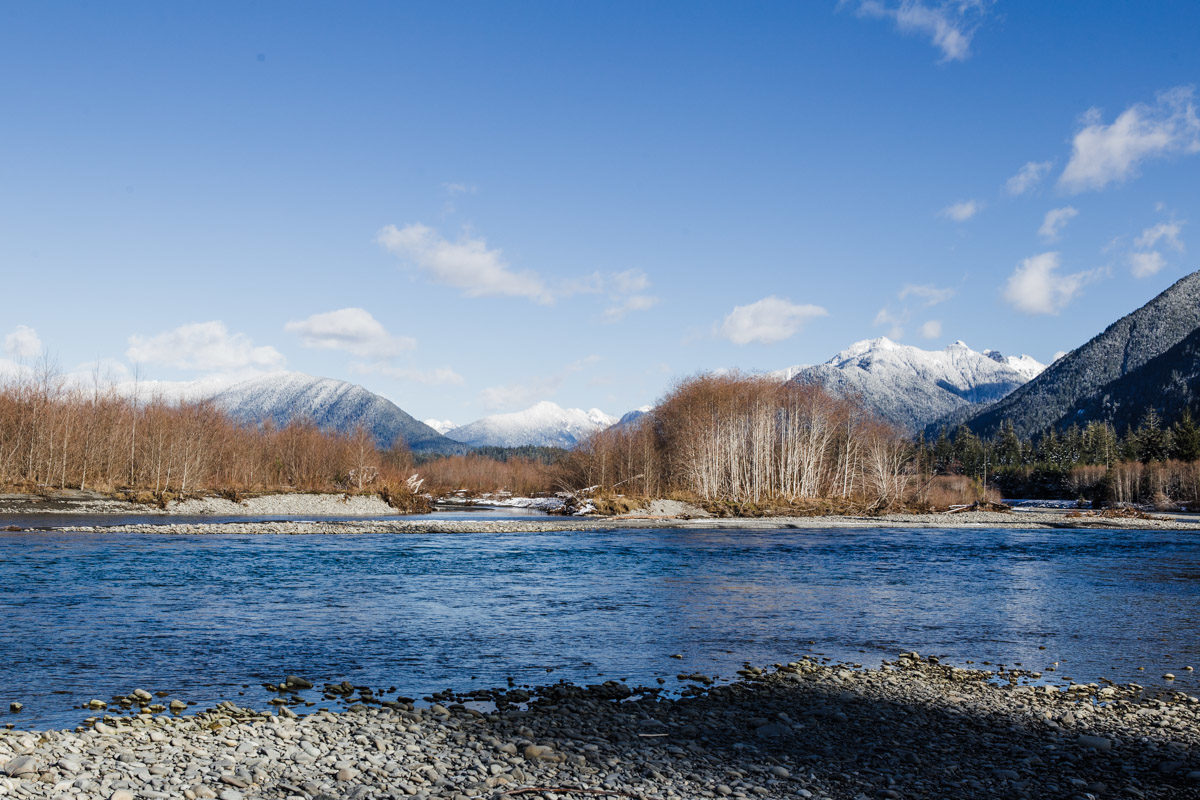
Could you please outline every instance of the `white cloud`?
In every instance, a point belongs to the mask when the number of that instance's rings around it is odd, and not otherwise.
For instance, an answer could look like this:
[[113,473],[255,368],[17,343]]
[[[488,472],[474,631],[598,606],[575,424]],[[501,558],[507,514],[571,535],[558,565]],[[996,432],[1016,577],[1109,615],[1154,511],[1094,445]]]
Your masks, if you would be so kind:
[[436,282],[456,288],[471,297],[492,296],[523,297],[542,304],[553,304],[554,297],[542,278],[532,271],[513,272],[499,249],[489,249],[485,240],[464,235],[458,242],[449,242],[428,226],[416,222],[399,229],[393,225],[386,226],[378,233],[376,241],[390,252],[411,263],[428,274]]
[[975,216],[984,207],[981,202],[974,200],[968,200],[952,204],[946,207],[939,212],[939,216],[958,222],[964,222]]
[[942,322],[935,320],[929,320],[921,325],[920,332],[921,336],[926,339],[936,339],[941,337],[942,333]]
[[15,329],[4,337],[3,350],[9,357],[17,359],[35,359],[43,353],[43,345],[38,335],[34,329],[25,325],[18,325]]
[[186,324],[151,337],[137,335],[129,336],[126,354],[130,361],[184,369],[208,371],[224,371],[248,368],[271,369],[281,367],[286,359],[272,346],[254,346],[249,337],[241,333],[231,334],[221,320],[200,323]]
[[630,312],[647,310],[658,304],[658,298],[647,293],[650,283],[648,276],[640,270],[628,270],[608,275],[595,274],[601,291],[609,297],[610,305],[604,312],[604,320],[614,322],[623,318]]
[[921,285],[907,284],[898,292],[898,297],[902,302],[912,296],[923,300],[926,307],[931,307],[951,299],[955,293],[954,288],[942,288],[931,285]]
[[1041,225],[1038,230],[1039,236],[1048,241],[1052,241],[1058,239],[1062,231],[1070,221],[1078,215],[1078,210],[1070,205],[1060,208],[1052,209],[1047,212]]
[[1028,314],[1055,314],[1065,307],[1094,276],[1096,272],[1081,272],[1068,275],[1059,275],[1060,257],[1058,252],[1047,252],[1024,259],[1009,278],[1003,293],[1004,299],[1018,310]]
[[1181,238],[1182,222],[1176,221],[1160,223],[1145,229],[1134,242],[1138,248],[1153,248],[1161,241],[1179,252],[1183,252],[1185,248]]
[[1132,274],[1138,278],[1149,277],[1159,272],[1166,264],[1165,260],[1161,253],[1157,251],[1133,252],[1129,257]]
[[306,348],[342,350],[364,358],[387,359],[394,357],[403,351],[414,349],[417,343],[412,337],[394,337],[368,312],[361,308],[351,307],[315,314],[303,320],[289,321],[284,327],[285,331],[298,335]]
[[1018,196],[1030,191],[1038,185],[1049,171],[1052,165],[1051,161],[1037,162],[1030,161],[1025,164],[1011,177],[1006,181],[1005,188],[1009,195]]
[[768,296],[754,303],[736,307],[726,317],[720,327],[718,334],[736,344],[743,345],[754,342],[771,343],[782,341],[796,334],[808,320],[829,314],[824,308],[810,304],[800,305],[775,296]]
[[900,33],[924,35],[942,52],[943,61],[963,61],[970,55],[970,45],[979,21],[986,13],[990,4],[989,0],[946,0],[928,4],[919,0],[902,0],[892,3],[881,0],[859,0],[857,12],[860,17],[892,19]]
[[1158,94],[1153,104],[1135,104],[1124,111],[1109,125],[1102,124],[1100,110],[1092,108],[1084,117],[1084,126],[1074,137],[1071,158],[1059,179],[1059,185],[1066,190],[1077,193],[1090,189],[1101,189],[1112,183],[1119,183],[1136,175],[1140,164],[1148,159],[1164,157],[1175,154],[1200,152],[1200,120],[1197,116],[1192,87],[1177,87]]
[[451,368],[446,366],[426,370],[376,363],[354,363],[349,366],[352,371],[361,374],[380,374],[397,379],[429,385],[461,385],[465,382],[463,377]]

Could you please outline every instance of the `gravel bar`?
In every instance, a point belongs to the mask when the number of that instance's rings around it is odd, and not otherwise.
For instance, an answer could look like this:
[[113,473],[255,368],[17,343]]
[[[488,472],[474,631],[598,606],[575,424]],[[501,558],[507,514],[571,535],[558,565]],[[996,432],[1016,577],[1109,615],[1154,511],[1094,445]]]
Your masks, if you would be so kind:
[[740,530],[890,528],[1001,528],[1024,529],[1055,528],[1133,529],[1200,531],[1200,522],[1194,517],[1137,519],[1090,516],[1071,516],[1069,512],[1040,509],[1036,511],[911,514],[890,514],[875,516],[826,516],[735,518],[699,518],[650,516],[602,517],[551,517],[527,520],[458,520],[412,519],[325,521],[296,521],[64,526],[54,530],[85,532],[114,532],[197,535],[202,534],[320,534],[411,533],[536,533],[540,532],[668,528]]
[[0,732],[0,796],[22,798],[171,798],[364,800],[370,798],[787,798],[862,800],[889,798],[1200,798],[1200,702],[1182,693],[1148,693],[1137,685],[1036,685],[1028,673],[960,669],[911,653],[874,670],[824,664],[810,657],[764,670],[747,666],[737,684],[715,685],[699,674],[679,698],[613,681],[586,687],[560,683],[528,692],[511,688],[436,698],[428,707],[365,693],[343,711],[297,715],[284,702],[271,714],[227,704],[190,716],[151,715],[97,717],[76,731]]

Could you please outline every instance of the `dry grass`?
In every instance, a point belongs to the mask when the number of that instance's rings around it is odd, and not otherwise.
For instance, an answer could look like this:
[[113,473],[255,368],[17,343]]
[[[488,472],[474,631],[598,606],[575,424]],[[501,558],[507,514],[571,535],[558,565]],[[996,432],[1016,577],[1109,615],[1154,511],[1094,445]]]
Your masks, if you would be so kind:
[[555,490],[557,473],[556,468],[537,461],[521,458],[514,458],[504,461],[478,455],[457,455],[426,461],[418,469],[429,490],[436,495],[444,495],[462,492],[472,495],[489,493],[508,492],[520,496],[530,496]]
[[932,476],[914,500],[914,505],[923,510],[946,510],[953,506],[977,504],[1000,504],[1002,499],[1000,494],[996,489],[984,486],[977,480],[961,475]]
[[598,514],[608,516],[626,515],[645,508],[649,503],[648,498],[634,497],[618,494],[606,493],[591,498]]

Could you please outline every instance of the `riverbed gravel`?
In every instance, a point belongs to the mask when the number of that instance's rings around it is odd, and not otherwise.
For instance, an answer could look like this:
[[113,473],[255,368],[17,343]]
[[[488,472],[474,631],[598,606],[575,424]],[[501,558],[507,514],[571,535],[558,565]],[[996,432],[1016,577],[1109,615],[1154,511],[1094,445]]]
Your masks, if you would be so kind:
[[[377,496],[305,493],[262,495],[233,501],[219,497],[192,498],[173,502],[165,509],[96,497],[89,493],[74,492],[50,499],[26,495],[0,495],[0,528],[6,514],[34,515],[41,513],[66,514],[136,515],[162,516],[164,524],[100,524],[54,527],[59,531],[179,534],[237,533],[242,534],[411,533],[531,533],[557,531],[656,528],[741,530],[869,528],[1059,528],[1200,530],[1200,515],[1179,513],[1113,517],[1061,508],[1028,508],[1017,511],[965,511],[953,513],[742,517],[714,518],[695,506],[677,501],[655,500],[645,509],[621,516],[558,516],[513,520],[482,519],[452,520],[417,517],[405,519]],[[180,523],[164,522],[174,515],[229,517],[293,517],[279,521]],[[533,507],[516,502],[530,498],[509,498],[506,504]],[[303,519],[307,517],[346,518],[339,521]],[[393,517],[384,521],[367,517]]]
[[99,717],[76,731],[0,732],[0,796],[19,798],[171,798],[237,800],[256,798],[596,798],[826,798],[834,800],[893,798],[1200,798],[1200,703],[1182,693],[1150,693],[1135,685],[1038,685],[1027,672],[961,669],[907,653],[875,670],[823,662],[813,657],[764,669],[747,666],[736,684],[714,685],[702,675],[690,676],[682,697],[612,681],[587,687],[559,684],[532,690],[504,688],[462,696],[447,692],[425,706],[364,692],[346,710],[298,715],[283,703],[271,713],[239,708],[230,702],[190,717],[144,714]]
[[171,535],[238,534],[274,534],[483,533],[530,533],[567,531],[660,529],[743,530],[893,528],[940,529],[955,528],[1009,528],[1016,529],[1071,528],[1168,530],[1200,531],[1200,522],[1193,517],[1141,519],[1133,518],[1072,517],[1070,512],[1043,510],[1022,512],[970,512],[954,514],[892,514],[876,516],[830,516],[731,518],[707,518],[644,516],[610,517],[553,517],[519,520],[476,519],[407,519],[323,521],[301,520],[234,522],[62,526],[55,530],[82,532],[120,532]]

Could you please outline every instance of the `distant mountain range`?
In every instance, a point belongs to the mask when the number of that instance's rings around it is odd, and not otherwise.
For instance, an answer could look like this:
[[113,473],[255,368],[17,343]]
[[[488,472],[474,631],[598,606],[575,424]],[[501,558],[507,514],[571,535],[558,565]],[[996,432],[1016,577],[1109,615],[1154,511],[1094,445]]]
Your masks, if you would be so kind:
[[1059,359],[1038,376],[1008,396],[966,417],[962,422],[979,435],[994,435],[1005,421],[1011,421],[1018,435],[1027,437],[1053,427],[1106,419],[1122,425],[1130,424],[1152,405],[1172,416],[1195,396],[1197,364],[1197,330],[1200,326],[1200,271],[1179,280],[1145,305],[1117,321],[1088,342]]
[[[857,342],[820,365],[787,367],[767,374],[775,380],[817,384],[838,395],[856,397],[883,419],[904,430],[935,435],[940,428],[965,424],[980,435],[993,436],[1007,419],[1021,436],[1035,435],[1049,428],[1105,419],[1121,429],[1135,425],[1150,407],[1169,421],[1200,400],[1200,272],[1187,275],[1144,306],[1117,321],[1088,342],[1046,367],[1029,356],[1004,356],[993,350],[977,352],[960,341],[934,352],[880,338]],[[348,432],[362,424],[384,449],[401,437],[414,452],[461,453],[483,446],[508,447],[534,446],[572,448],[591,434],[615,425],[628,427],[651,410],[647,405],[617,419],[599,410],[567,409],[546,400],[520,412],[492,415],[461,426],[437,418],[420,422],[390,401],[353,383],[282,371],[238,384],[215,395],[213,401],[237,419],[252,423],[269,421],[281,426],[298,419],[310,419],[323,429]]]
[[541,402],[524,411],[489,416],[463,426],[440,420],[419,421],[387,399],[353,383],[292,372],[277,372],[237,384],[216,394],[211,400],[238,421],[254,424],[269,422],[281,426],[300,420],[312,420],[320,429],[348,433],[363,425],[380,448],[388,448],[401,437],[413,452],[452,454],[469,452],[472,448],[486,446],[505,447],[536,446],[570,448],[591,434],[615,424],[618,420],[598,410],[565,409],[551,402]]
[[[1045,366],[1029,356],[1004,356],[993,350],[977,352],[959,340],[942,350],[930,351],[894,342],[884,337],[854,343],[823,364],[797,369],[790,381],[820,385],[837,396],[857,397],[882,419],[906,431],[915,432],[953,412],[986,404],[1006,396],[1041,372]],[[794,368],[771,375],[792,373]]]
[[618,419],[599,410],[565,409],[552,402],[544,401],[522,411],[488,416],[471,423],[447,431],[445,435],[449,438],[470,446],[497,446],[504,447],[537,446],[571,448],[590,435],[617,423]]
[[386,449],[401,437],[413,452],[460,453],[468,449],[412,417],[390,401],[356,384],[292,372],[279,372],[239,383],[220,392],[210,399],[238,421],[255,424],[269,421],[280,427],[297,420],[310,420],[323,430],[350,432],[361,425],[371,434],[377,446]]

